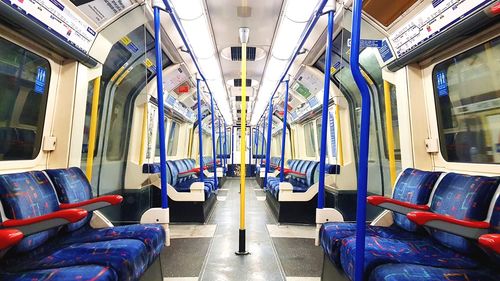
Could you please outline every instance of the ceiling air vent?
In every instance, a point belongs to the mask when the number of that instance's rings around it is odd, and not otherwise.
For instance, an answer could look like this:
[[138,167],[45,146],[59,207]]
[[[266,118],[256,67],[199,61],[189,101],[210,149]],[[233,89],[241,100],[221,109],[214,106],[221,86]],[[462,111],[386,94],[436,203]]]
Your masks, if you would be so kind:
[[[234,79],[234,87],[242,87],[242,79],[238,78],[239,79]],[[251,87],[252,85],[252,79],[246,79],[246,85],[247,87]]]
[[[231,47],[231,60],[234,61],[241,61],[242,57],[242,51],[241,47]],[[255,61],[256,55],[256,47],[247,47],[247,60],[250,61]]]
[[[236,96],[236,100],[237,102],[241,102],[242,101],[242,97],[240,96]],[[249,102],[249,98],[247,95],[246,100],[248,102]]]

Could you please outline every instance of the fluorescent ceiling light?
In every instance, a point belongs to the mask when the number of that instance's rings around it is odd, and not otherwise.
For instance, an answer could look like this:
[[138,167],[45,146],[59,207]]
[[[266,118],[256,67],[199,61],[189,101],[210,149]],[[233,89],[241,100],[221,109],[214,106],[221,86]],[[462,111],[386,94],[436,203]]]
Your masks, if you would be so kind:
[[231,125],[233,120],[227,97],[227,90],[223,81],[219,62],[216,55],[216,48],[213,41],[211,29],[205,12],[203,0],[169,0],[174,11],[179,21],[189,46],[189,48],[195,58],[195,62],[198,66],[206,81],[205,82],[211,91],[219,109],[227,124]]
[[251,125],[256,125],[258,122],[269,102],[269,99],[272,95],[289,64],[301,40],[312,17],[320,2],[319,0],[287,0],[283,16],[281,18],[271,52],[271,56],[267,64],[263,77],[263,85],[259,88],[258,98],[254,108],[251,120]]

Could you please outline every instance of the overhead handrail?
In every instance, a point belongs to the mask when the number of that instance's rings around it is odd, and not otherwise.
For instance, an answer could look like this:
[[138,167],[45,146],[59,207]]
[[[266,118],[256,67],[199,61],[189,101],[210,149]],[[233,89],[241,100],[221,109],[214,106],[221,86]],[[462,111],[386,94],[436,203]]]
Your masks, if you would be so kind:
[[[97,126],[99,100],[100,92],[101,77],[99,76],[94,80],[93,89],[92,104],[90,124],[88,144],[87,152],[86,175],[90,183],[92,179],[93,164],[95,147]],[[141,156],[143,151],[141,150]]]
[[214,101],[212,92],[209,92],[210,96],[211,108],[211,119],[212,129],[211,127],[212,135],[212,147],[213,153],[214,171],[214,180],[215,188],[218,189],[217,168],[217,163],[216,146],[215,137],[216,139],[215,130],[215,126],[214,121],[215,117],[214,106]]
[[204,175],[203,171],[204,167],[203,158],[203,151],[202,136],[203,132],[202,127],[202,120],[201,103],[200,82],[201,82],[199,78],[197,80],[197,97],[198,101],[197,106],[198,123],[199,143],[199,156],[200,176],[200,181],[204,182],[203,181],[204,179]]
[[395,183],[397,177],[396,173],[395,148],[393,127],[392,118],[392,109],[390,87],[389,82],[384,80],[384,99],[385,107],[386,129],[386,135],[388,147],[389,165],[390,177],[391,183],[391,187],[393,190]]
[[324,200],[325,192],[325,174],[326,162],[327,146],[326,141],[327,137],[328,117],[328,111],[330,87],[330,80],[331,58],[333,43],[334,16],[335,10],[329,10],[328,13],[327,42],[325,54],[324,90],[323,98],[322,111],[322,120],[320,149],[319,170],[319,180],[318,187],[317,208],[319,209],[323,209],[325,204],[325,198]]
[[366,231],[366,204],[367,190],[368,168],[369,145],[370,129],[370,95],[368,87],[364,78],[360,70],[359,58],[360,48],[360,36],[362,5],[362,0],[353,0],[353,8],[350,61],[350,67],[352,75],[360,92],[362,101],[361,110],[361,121],[360,134],[359,155],[357,200],[356,223],[356,242],[355,265],[355,281],[363,281],[364,265],[365,239]]
[[287,123],[288,105],[289,85],[289,80],[285,80],[285,91],[284,104],[283,125],[281,148],[281,163],[280,178],[280,182],[284,182],[285,176],[284,170],[285,168],[285,157],[286,139]]

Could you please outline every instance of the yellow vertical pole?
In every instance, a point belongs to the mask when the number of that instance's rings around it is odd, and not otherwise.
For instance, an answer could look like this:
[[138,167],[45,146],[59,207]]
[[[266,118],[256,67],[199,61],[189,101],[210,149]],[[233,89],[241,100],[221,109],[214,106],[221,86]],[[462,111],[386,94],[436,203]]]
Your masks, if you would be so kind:
[[235,253],[238,255],[245,255],[249,253],[246,250],[245,239],[245,193],[246,161],[246,90],[247,66],[246,68],[247,60],[247,47],[249,32],[249,28],[240,28],[239,33],[242,46],[241,73],[242,84],[241,91],[242,102],[241,105],[241,141],[240,150],[241,154],[240,185],[240,216],[239,239],[239,250]]
[[388,82],[384,80],[384,96],[385,106],[386,128],[386,135],[388,147],[389,164],[390,170],[390,174],[391,186],[393,189],[395,184],[396,178],[396,167],[394,149],[394,136],[392,120],[392,109],[390,93],[390,86]]
[[246,54],[246,43],[242,43],[242,55],[241,74],[242,84],[241,93],[242,97],[241,110],[241,150],[241,163],[240,184],[241,188],[240,197],[240,229],[245,229],[245,193],[246,161]]
[[146,102],[144,106],[143,116],[142,125],[142,132],[141,139],[139,160],[139,164],[141,167],[144,163],[144,157],[145,145],[147,137],[147,130],[148,110],[148,103]]
[[89,183],[92,179],[92,172],[95,146],[98,114],[98,107],[100,91],[100,87],[101,77],[97,77],[94,81],[93,95],[92,100],[92,106],[91,113],[90,128],[88,144],[87,161],[86,169],[86,173]]
[[335,106],[335,115],[337,132],[337,148],[338,164],[341,166],[345,165],[344,164],[343,149],[342,132],[340,118],[340,107],[337,103]]

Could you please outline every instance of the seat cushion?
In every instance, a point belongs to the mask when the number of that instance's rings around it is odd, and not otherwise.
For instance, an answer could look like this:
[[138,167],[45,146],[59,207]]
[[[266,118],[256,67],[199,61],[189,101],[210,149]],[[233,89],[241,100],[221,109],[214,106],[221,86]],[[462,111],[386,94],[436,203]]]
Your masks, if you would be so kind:
[[60,245],[67,245],[81,243],[100,242],[121,239],[133,239],[138,240],[144,243],[147,249],[148,255],[148,264],[151,264],[159,255],[165,243],[166,238],[164,229],[161,225],[151,224],[135,224],[133,225],[128,225],[105,228],[95,229],[88,227],[82,228],[72,233],[56,239],[53,243]]
[[[342,240],[355,235],[356,229],[356,223],[340,222],[331,222],[323,224],[320,230],[320,239],[321,245],[325,252],[332,262],[338,265],[340,264],[340,248],[342,244]],[[374,226],[366,225],[366,235],[402,240],[421,239],[426,236],[419,233],[409,232],[395,225],[388,227]]]
[[[59,198],[59,202],[64,203],[75,203],[85,201],[93,198],[91,186],[82,170],[76,167],[65,169],[51,169],[45,171],[52,182]],[[87,224],[90,220],[92,216],[91,212],[86,218],[78,222],[67,225],[66,228],[69,231],[73,231]]]
[[[27,219],[52,213],[59,210],[59,204],[56,193],[48,178],[43,172],[37,171],[31,171],[22,173],[0,175],[0,198],[5,214],[8,219]],[[41,245],[56,234],[57,229],[52,229],[25,237],[17,246],[10,249],[9,253],[27,252],[32,250]]]
[[53,280],[64,281],[90,280],[95,281],[118,281],[118,278],[114,270],[108,267],[93,265],[89,265],[85,266],[74,266],[40,270],[36,270],[18,273],[0,272],[0,280],[5,281],[49,281]]
[[467,270],[461,269],[439,268],[435,267],[407,264],[385,264],[387,265],[382,265],[375,268],[370,276],[370,281],[410,281],[421,280],[444,281],[495,281],[500,280],[500,276],[496,273],[486,269]]
[[[368,276],[375,267],[382,264],[393,263],[401,263],[425,265],[430,266],[451,268],[474,269],[479,267],[479,262],[441,245],[432,239],[400,240],[371,236],[365,237],[365,263],[364,268],[365,276]],[[356,244],[355,235],[343,240],[340,254],[341,264],[344,271],[351,280],[354,280],[354,267]]]
[[8,268],[12,272],[22,272],[34,270],[86,265],[97,265],[111,268],[116,274],[120,281],[136,280],[146,271],[148,264],[148,254],[146,245],[142,242],[134,239],[119,239],[107,241],[86,243],[80,243],[68,245],[63,245],[36,255],[28,255],[4,260],[0,268]]

